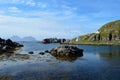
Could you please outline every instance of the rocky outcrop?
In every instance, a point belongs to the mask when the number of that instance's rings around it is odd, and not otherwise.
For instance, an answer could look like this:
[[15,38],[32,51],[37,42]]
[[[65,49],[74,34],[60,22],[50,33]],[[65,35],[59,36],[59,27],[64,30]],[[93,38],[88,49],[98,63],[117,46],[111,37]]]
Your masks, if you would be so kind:
[[16,42],[11,41],[13,40],[7,39],[7,40],[0,38],[0,54],[7,52],[16,48],[17,47],[22,47],[24,46]]
[[31,54],[35,54],[34,53],[33,51],[31,51],[27,53]]
[[78,48],[74,46],[70,46],[62,45],[63,46],[59,46],[54,48],[50,51],[50,55],[51,54],[56,57],[68,57],[77,56],[75,57],[83,56],[83,50]]
[[92,33],[78,37],[80,38],[79,41],[76,41],[77,38],[75,38],[71,41],[74,43],[78,43],[76,42],[80,43],[84,43],[82,44],[87,43],[92,43],[90,44],[98,43],[102,43],[106,42],[104,43],[108,42],[108,45],[110,43],[114,44],[114,43],[118,44],[116,43],[120,43],[119,39],[120,41],[120,20],[116,20],[118,21],[114,21],[106,24],[101,27],[96,33]]
[[38,54],[44,55],[45,53],[46,52],[41,52]]

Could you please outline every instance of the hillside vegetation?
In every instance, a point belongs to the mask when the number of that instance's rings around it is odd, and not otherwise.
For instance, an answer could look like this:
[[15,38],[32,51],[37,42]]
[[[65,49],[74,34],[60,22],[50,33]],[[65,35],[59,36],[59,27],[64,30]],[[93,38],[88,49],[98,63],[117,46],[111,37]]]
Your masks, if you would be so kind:
[[92,33],[80,36],[73,39],[72,39],[71,43],[80,44],[99,44],[97,45],[102,44],[112,44],[119,45],[120,43],[120,20],[118,20],[116,21],[110,22],[102,26],[96,33]]

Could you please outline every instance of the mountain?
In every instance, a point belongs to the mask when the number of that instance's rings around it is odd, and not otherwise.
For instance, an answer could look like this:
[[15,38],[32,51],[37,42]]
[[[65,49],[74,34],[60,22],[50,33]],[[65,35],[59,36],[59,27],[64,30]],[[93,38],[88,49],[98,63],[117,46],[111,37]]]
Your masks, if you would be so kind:
[[75,38],[71,40],[71,43],[82,44],[120,44],[120,20],[115,20],[117,21],[110,22],[104,25],[99,29],[97,29],[99,30],[95,32],[97,33],[92,33],[80,36]]
[[33,37],[29,36],[22,38],[22,41],[35,41],[37,40]]
[[36,41],[36,39],[34,37],[30,36],[25,37],[21,38],[18,36],[12,36],[10,39],[14,41]]
[[18,36],[12,36],[10,39],[14,41],[21,41],[21,38]]

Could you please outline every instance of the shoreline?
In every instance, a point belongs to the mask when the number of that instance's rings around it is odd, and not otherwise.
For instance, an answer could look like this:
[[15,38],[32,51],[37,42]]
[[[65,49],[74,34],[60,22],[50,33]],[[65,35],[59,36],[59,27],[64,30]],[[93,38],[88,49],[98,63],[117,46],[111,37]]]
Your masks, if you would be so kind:
[[63,44],[76,45],[85,45],[98,46],[120,46],[120,44],[100,44],[102,43],[98,44],[86,43],[61,43],[59,44]]

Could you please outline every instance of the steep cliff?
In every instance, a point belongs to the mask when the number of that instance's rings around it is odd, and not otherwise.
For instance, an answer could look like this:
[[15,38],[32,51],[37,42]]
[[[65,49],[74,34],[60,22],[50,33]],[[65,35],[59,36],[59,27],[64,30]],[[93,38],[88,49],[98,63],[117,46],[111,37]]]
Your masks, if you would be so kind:
[[116,21],[110,22],[102,26],[96,33],[92,33],[88,34],[78,37],[77,37],[71,40],[73,41],[70,42],[74,43],[87,44],[120,44],[120,20],[118,20]]

